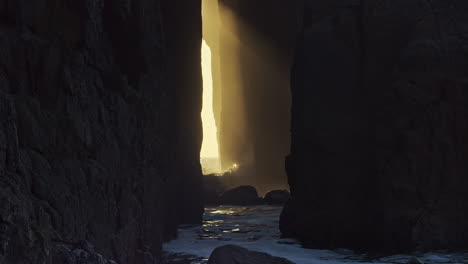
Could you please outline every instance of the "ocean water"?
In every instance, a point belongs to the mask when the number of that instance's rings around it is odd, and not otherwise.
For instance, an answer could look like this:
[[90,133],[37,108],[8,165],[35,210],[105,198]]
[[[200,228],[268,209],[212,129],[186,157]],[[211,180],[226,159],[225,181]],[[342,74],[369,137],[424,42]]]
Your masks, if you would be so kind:
[[380,263],[392,263],[396,264],[407,263],[412,257],[416,257],[428,264],[439,264],[468,263],[468,253],[433,252],[429,253],[415,253],[411,255],[396,255],[378,258],[363,254],[357,254],[350,250],[345,249],[329,250],[307,249],[302,247],[300,243],[293,239],[281,239],[278,226],[281,206],[254,206],[250,207],[230,206],[220,206],[205,208],[204,221],[202,226],[183,226],[179,230],[177,239],[165,244],[163,247],[169,263],[176,264],[201,264],[205,263],[213,250],[217,247],[228,244],[232,244],[244,247],[250,250],[265,252],[274,256],[283,257],[298,264]]

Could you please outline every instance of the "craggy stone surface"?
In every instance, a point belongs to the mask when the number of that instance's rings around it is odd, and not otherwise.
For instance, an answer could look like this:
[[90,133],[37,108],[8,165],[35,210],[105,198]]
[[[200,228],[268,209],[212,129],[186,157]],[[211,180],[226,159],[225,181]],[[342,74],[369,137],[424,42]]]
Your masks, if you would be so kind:
[[52,263],[55,264],[111,264],[116,264],[116,261],[106,259],[100,254],[96,252],[93,246],[86,241],[81,241],[75,244],[70,244],[56,243],[52,250]]
[[302,0],[303,30],[298,41],[292,79],[293,106],[292,111],[292,149],[286,163],[292,196],[281,221],[282,229],[287,234],[300,237],[312,247],[349,247],[382,250],[398,250],[420,248],[466,248],[468,244],[468,157],[467,123],[468,79],[468,2],[459,0],[400,0],[363,1],[349,0],[321,1]]
[[[201,141],[196,124],[192,133],[175,133],[181,125],[195,125],[198,119],[189,118],[185,113],[200,113],[199,103],[186,104],[182,110],[175,109],[185,99],[180,91],[191,90],[195,96],[201,92],[201,80],[199,60],[187,60],[184,67],[192,70],[191,75],[181,72],[177,78],[185,79],[187,83],[172,83],[175,68],[168,67],[169,53],[167,47],[173,36],[169,36],[164,21],[168,16],[162,12],[160,1],[147,0],[21,1],[0,0],[0,263],[85,263],[81,262],[56,262],[61,254],[56,249],[62,245],[71,245],[81,240],[88,240],[102,256],[120,263],[159,263],[161,242],[173,236],[177,223],[200,222],[202,213],[202,200],[193,199],[201,190],[201,173],[198,154]],[[196,2],[191,0],[193,16],[179,16],[181,22],[188,26],[182,39],[187,40],[174,49],[195,58],[200,56],[201,21]],[[174,168],[185,168],[184,173],[177,173]],[[183,149],[179,142],[182,136],[185,144]],[[185,1],[171,1],[174,6]],[[179,153],[184,153],[184,158],[177,158]]]

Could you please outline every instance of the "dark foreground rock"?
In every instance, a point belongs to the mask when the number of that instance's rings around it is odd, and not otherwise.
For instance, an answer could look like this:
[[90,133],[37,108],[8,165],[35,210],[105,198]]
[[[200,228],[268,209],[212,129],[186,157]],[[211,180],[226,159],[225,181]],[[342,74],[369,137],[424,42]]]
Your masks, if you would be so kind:
[[322,247],[337,247],[398,252],[417,249],[456,248],[465,249],[468,245],[468,191],[468,139],[459,136],[468,134],[466,122],[468,95],[467,55],[468,51],[468,0],[435,0],[431,1],[409,0],[354,1],[345,0],[327,1],[305,0],[301,9],[303,33],[299,36],[292,76],[292,137],[291,154],[287,160],[287,171],[294,204],[288,221],[296,216],[296,224],[290,226],[289,232],[298,235],[301,240]]
[[280,217],[279,229],[283,237],[300,237],[300,232],[296,227],[296,225],[300,224],[299,219],[300,221],[300,216],[298,216],[299,213],[295,207],[296,203],[291,199],[284,204]]
[[265,196],[264,199],[267,204],[272,205],[284,204],[290,199],[290,195],[289,191],[285,190],[276,190],[268,192]]
[[225,192],[221,195],[220,200],[222,204],[237,205],[255,205],[263,203],[263,199],[259,197],[256,189],[252,186],[244,185],[246,186],[240,186],[229,190]]
[[52,259],[51,264],[117,264],[115,261],[106,259],[102,255],[97,252],[94,247],[88,241],[84,241],[73,245],[71,244],[65,244],[57,243],[53,248],[53,255]]
[[221,195],[227,188],[225,184],[223,182],[223,176],[220,176],[215,174],[211,174],[209,175],[205,175],[203,178],[203,192],[204,204],[207,205],[217,205],[221,204]]
[[[114,1],[110,0],[60,1],[51,0],[31,1],[0,1],[0,264],[23,263],[83,263],[78,261],[53,261],[66,253],[54,250],[56,241],[65,241],[70,244],[83,239],[89,240],[104,258],[114,259],[117,263],[159,263],[162,241],[174,236],[179,223],[200,223],[203,210],[202,200],[194,198],[202,191],[202,179],[199,158],[201,140],[200,105],[194,98],[201,98],[200,40],[201,36],[200,0],[179,1],[143,0]],[[69,252],[79,252],[71,246]]]
[[221,193],[217,192],[219,191],[208,189],[204,189],[203,192],[203,197],[204,205],[207,206],[213,206],[220,205],[221,203],[220,196],[221,198]]
[[266,253],[251,251],[245,248],[239,246],[231,245],[226,245],[215,249],[208,260],[208,264],[295,264],[287,259],[272,256]]

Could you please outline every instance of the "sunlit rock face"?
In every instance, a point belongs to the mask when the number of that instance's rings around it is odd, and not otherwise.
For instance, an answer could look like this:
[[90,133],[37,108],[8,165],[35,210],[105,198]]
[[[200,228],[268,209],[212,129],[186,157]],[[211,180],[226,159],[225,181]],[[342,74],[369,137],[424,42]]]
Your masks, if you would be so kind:
[[[0,263],[72,263],[61,258],[76,247],[77,241],[86,240],[95,246],[96,253],[120,263],[159,263],[161,242],[174,235],[178,222],[200,222],[203,209],[201,199],[193,199],[201,190],[201,173],[199,159],[201,140],[200,114],[201,106],[201,74],[200,63],[201,33],[200,2],[192,0],[184,1],[134,0],[123,1],[103,0],[81,1],[43,1],[0,1]],[[179,25],[170,20],[177,18]]]
[[281,224],[284,233],[297,236],[315,247],[347,247],[380,250],[399,250],[419,248],[465,248],[468,244],[468,194],[468,165],[466,113],[467,64],[468,42],[465,37],[468,33],[467,1],[302,1],[303,29],[296,51],[292,80],[293,105],[292,116],[292,149],[287,161],[288,176],[293,200],[287,206]]

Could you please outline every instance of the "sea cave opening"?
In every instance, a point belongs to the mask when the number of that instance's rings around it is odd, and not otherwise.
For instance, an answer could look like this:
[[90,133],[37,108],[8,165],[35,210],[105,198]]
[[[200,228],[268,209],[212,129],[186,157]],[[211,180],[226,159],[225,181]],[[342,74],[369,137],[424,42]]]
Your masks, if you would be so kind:
[[[294,42],[294,35],[289,26],[294,23],[294,9],[287,12],[277,3],[267,10],[263,10],[261,4],[227,0],[202,0],[203,37],[201,55],[203,78],[203,108],[201,113],[203,126],[203,140],[200,156],[203,174],[221,176],[223,183],[231,187],[242,185],[253,185],[261,195],[273,189],[289,189],[285,168],[285,158],[290,150],[290,113],[291,109],[290,72]],[[255,12],[262,15],[256,17]]]

